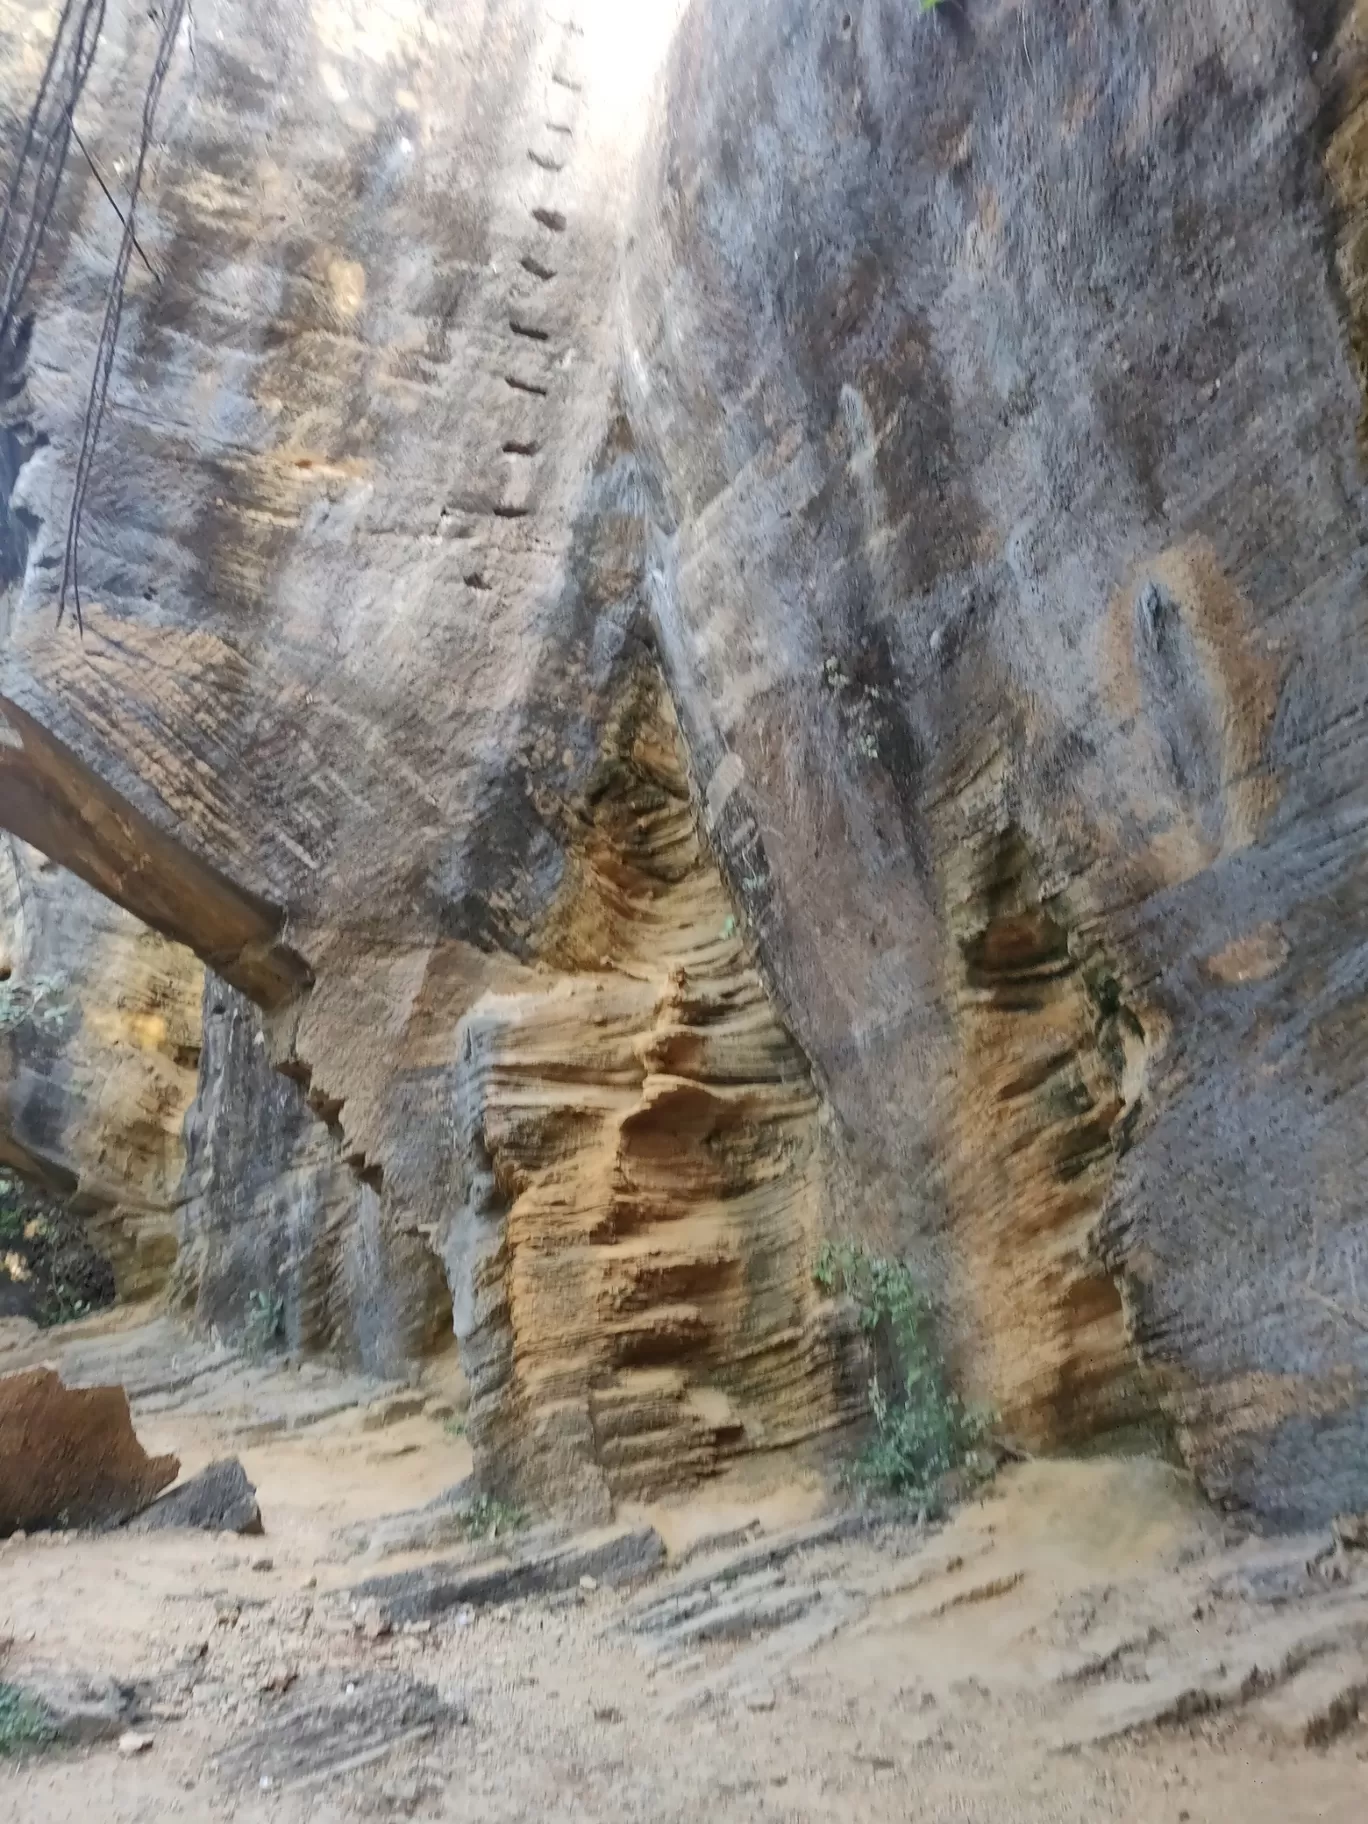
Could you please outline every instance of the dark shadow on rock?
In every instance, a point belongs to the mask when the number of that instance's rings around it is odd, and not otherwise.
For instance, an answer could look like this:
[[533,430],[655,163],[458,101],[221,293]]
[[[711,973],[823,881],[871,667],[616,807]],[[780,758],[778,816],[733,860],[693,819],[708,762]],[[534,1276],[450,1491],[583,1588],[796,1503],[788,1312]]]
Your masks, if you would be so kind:
[[255,1492],[239,1460],[233,1458],[217,1461],[179,1487],[172,1489],[130,1523],[128,1531],[143,1532],[185,1528],[256,1535],[265,1532]]

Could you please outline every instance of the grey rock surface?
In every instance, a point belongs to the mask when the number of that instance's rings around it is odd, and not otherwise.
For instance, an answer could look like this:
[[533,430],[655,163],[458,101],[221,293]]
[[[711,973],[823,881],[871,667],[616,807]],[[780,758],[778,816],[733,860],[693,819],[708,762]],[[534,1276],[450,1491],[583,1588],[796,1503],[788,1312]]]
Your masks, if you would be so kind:
[[502,1604],[575,1589],[585,1577],[610,1587],[633,1582],[654,1572],[664,1561],[665,1547],[658,1533],[651,1527],[628,1527],[574,1538],[568,1542],[492,1564],[440,1563],[367,1579],[351,1592],[358,1603],[374,1602],[393,1624],[425,1620],[462,1606],[479,1607]]
[[167,1492],[129,1524],[129,1531],[144,1532],[181,1528],[259,1535],[264,1529],[255,1490],[239,1460],[232,1458],[214,1462],[199,1474]]

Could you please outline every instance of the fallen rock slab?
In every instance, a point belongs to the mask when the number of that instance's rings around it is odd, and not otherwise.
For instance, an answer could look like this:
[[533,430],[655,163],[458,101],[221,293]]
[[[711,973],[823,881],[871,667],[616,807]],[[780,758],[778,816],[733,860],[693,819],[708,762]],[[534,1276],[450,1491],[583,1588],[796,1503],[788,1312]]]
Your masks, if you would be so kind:
[[327,1673],[301,1679],[264,1726],[234,1741],[219,1757],[219,1771],[227,1785],[242,1785],[255,1792],[296,1790],[352,1775],[404,1745],[465,1722],[464,1706],[444,1701],[433,1686],[391,1672],[345,1678]]
[[126,1391],[118,1386],[67,1388],[53,1369],[37,1368],[0,1377],[0,1538],[20,1529],[96,1527],[119,1524],[146,1507],[179,1473],[176,1456],[149,1457],[134,1432]]
[[216,1461],[196,1476],[162,1496],[129,1524],[129,1531],[140,1532],[184,1528],[259,1536],[264,1530],[255,1490],[239,1460],[233,1458]]
[[396,1624],[427,1619],[457,1607],[491,1606],[574,1589],[586,1575],[609,1587],[630,1582],[655,1570],[665,1560],[664,1542],[652,1527],[619,1529],[576,1539],[560,1546],[519,1557],[477,1564],[444,1562],[367,1580],[351,1592],[356,1602],[376,1602],[381,1613]]
[[712,1605],[701,1613],[680,1621],[664,1633],[661,1644],[666,1657],[706,1643],[743,1640],[756,1634],[772,1631],[800,1618],[820,1599],[816,1587],[801,1587],[743,1592]]
[[363,1432],[372,1432],[384,1429],[421,1414],[427,1405],[427,1396],[422,1393],[410,1393],[377,1400],[364,1410],[361,1417],[361,1428]]
[[782,1532],[766,1535],[740,1548],[711,1557],[702,1567],[677,1575],[633,1603],[628,1613],[628,1620],[643,1618],[652,1610],[708,1589],[715,1584],[728,1584],[779,1565],[801,1552],[839,1543],[874,1530],[888,1519],[888,1515],[878,1510],[855,1509],[825,1517]]

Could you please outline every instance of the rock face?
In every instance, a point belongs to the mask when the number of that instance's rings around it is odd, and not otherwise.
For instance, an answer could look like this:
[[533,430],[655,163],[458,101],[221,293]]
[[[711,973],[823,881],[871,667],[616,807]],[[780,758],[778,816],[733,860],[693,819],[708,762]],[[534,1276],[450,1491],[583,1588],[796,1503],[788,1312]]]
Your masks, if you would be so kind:
[[259,1010],[213,974],[206,976],[203,1023],[204,1047],[198,1094],[186,1121],[186,1164],[174,1298],[202,1327],[296,1354],[328,1350],[345,1362],[381,1373],[394,1373],[450,1336],[450,1302],[438,1260],[423,1238],[382,1223],[378,1190],[347,1163],[335,1119],[270,1064]]
[[[629,255],[629,412],[662,486],[661,636],[685,687],[699,777],[735,780],[718,836],[799,1037],[853,1140],[900,1208],[893,1232],[941,1268],[965,1372],[1025,1440],[1044,1445],[1166,1417],[1210,1489],[1286,1520],[1310,1516],[1363,1475],[1365,1332],[1356,1290],[1368,1243],[1353,1182],[1364,1175],[1366,928],[1362,911],[1363,494],[1356,376],[1363,43],[1357,8],[1332,42],[1327,10],[1188,5],[1126,9],[856,6],[843,13],[699,3],[678,35]],[[1318,249],[1338,234],[1351,318]]]
[[679,729],[658,667],[644,660],[630,670],[596,770],[577,809],[568,866],[539,947],[557,969],[516,993],[485,994],[463,1019],[457,1093],[462,1153],[477,1164],[444,1246],[463,1365],[471,1382],[470,1437],[517,1492],[534,1492],[552,1464],[557,1486],[591,1511],[610,1511],[612,1496],[648,1494],[713,1472],[736,1451],[795,1442],[858,1414],[844,1315],[818,1297],[810,1267],[830,1214],[819,1100],[802,1056],[775,1014],[719,871],[697,832]]
[[[5,370],[7,637],[0,658],[0,821],[198,955],[266,1014],[223,999],[223,1055],[284,1068],[324,1124],[254,1159],[225,1092],[190,1144],[240,1201],[199,1207],[201,1315],[229,1306],[261,1265],[308,1260],[298,1333],[401,1354],[430,1346],[445,1319],[438,1255],[475,1392],[471,1423],[489,1479],[596,1504],[837,1423],[851,1406],[840,1324],[810,1291],[812,1250],[836,1227],[910,1256],[938,1293],[958,1374],[1033,1446],[1169,1432],[1213,1493],[1292,1522],[1368,1501],[1364,1223],[1368,926],[1363,879],[1363,153],[1368,35],[1359,9],[1197,1],[921,8],[901,0],[565,10],[525,0],[461,10],[204,0],[169,80],[138,234],[159,278],[134,269],[82,544],[84,639],[54,611],[96,314],[118,224],[85,168],[68,169]],[[109,169],[129,148],[156,27],[114,0],[82,104],[83,134]],[[0,112],[23,119],[52,27],[38,0],[0,0]],[[312,1147],[307,1196],[278,1183]]]
[[54,1370],[40,1368],[0,1377],[0,1538],[20,1529],[113,1525],[140,1511],[176,1476],[180,1465],[174,1456],[148,1457],[133,1431],[126,1392],[121,1387],[66,1388]]
[[191,951],[162,938],[93,889],[14,839],[0,837],[0,1156],[56,1191],[72,1194],[94,1242],[113,1266],[120,1297],[150,1297],[165,1285],[177,1252],[177,1204],[184,1165],[182,1125],[196,1091],[203,967]]

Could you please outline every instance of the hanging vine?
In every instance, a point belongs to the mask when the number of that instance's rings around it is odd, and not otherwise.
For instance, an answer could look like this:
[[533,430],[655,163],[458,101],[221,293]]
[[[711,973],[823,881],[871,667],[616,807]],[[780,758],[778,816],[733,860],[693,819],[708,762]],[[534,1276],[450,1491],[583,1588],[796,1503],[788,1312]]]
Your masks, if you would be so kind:
[[73,133],[73,114],[92,67],[105,17],[106,0],[65,0],[51,47],[25,127],[0,214],[0,270],[4,284],[0,296],[0,355],[12,345],[19,324],[28,288],[54,208]]
[[125,206],[121,208],[75,126],[74,114],[92,68],[105,20],[107,0],[64,0],[54,37],[25,126],[0,213],[0,362],[22,342],[24,305],[54,208],[73,139],[121,223],[121,236],[97,338],[91,382],[82,421],[73,491],[68,517],[57,616],[59,627],[71,599],[79,631],[83,632],[79,556],[82,521],[109,390],[123,314],[128,270],[135,253],[152,269],[136,234],[136,214],[162,92],[189,0],[167,0],[161,10],[155,56],[144,94],[137,151]]
[[73,599],[78,629],[83,630],[79,577],[79,543],[85,502],[105,408],[122,317],[128,269],[135,251],[140,251],[135,232],[135,216],[162,91],[186,9],[186,0],[170,0],[163,13],[157,51],[144,99],[137,156],[130,184],[123,229],[97,343],[95,366],[83,420],[75,483],[68,521],[57,620],[60,627],[70,593]]

